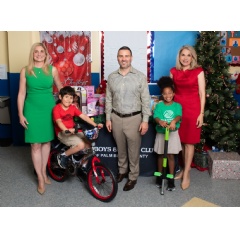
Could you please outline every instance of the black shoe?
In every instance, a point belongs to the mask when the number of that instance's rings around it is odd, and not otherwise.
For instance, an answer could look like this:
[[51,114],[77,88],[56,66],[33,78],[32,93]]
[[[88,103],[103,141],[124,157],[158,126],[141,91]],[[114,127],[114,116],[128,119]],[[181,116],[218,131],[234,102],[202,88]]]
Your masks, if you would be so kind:
[[66,169],[67,162],[68,158],[68,156],[59,154],[58,153],[57,158],[58,164],[61,168]]
[[132,189],[133,189],[137,182],[137,180],[128,180],[123,189],[123,191],[128,191]]
[[124,178],[128,177],[128,174],[127,173],[123,174],[120,174],[120,172],[117,176],[117,183],[120,183]]
[[164,176],[160,175],[162,176],[157,176],[156,179],[156,187],[161,188],[162,186],[162,177]]
[[167,190],[170,191],[174,191],[175,189],[174,178],[170,178],[172,179],[168,178],[168,183]]

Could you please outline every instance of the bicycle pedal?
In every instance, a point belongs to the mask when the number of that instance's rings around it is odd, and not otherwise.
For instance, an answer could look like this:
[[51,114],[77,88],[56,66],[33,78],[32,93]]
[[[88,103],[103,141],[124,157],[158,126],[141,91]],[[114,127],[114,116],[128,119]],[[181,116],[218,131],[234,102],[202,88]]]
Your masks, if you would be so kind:
[[76,167],[73,165],[71,164],[67,166],[67,170],[70,175],[75,176],[76,174]]

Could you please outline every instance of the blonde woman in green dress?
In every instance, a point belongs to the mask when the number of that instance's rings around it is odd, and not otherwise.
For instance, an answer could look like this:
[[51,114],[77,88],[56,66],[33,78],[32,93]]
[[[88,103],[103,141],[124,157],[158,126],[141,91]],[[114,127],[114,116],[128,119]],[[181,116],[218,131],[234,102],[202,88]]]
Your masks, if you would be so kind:
[[41,43],[34,43],[30,51],[28,65],[21,70],[20,77],[18,97],[18,111],[20,123],[25,129],[25,142],[31,144],[31,155],[33,163],[38,179],[38,184],[37,191],[42,195],[45,191],[45,184],[52,184],[46,173],[46,167],[51,146],[50,142],[54,139],[54,132],[52,120],[52,110],[55,105],[55,101],[53,95],[53,84],[55,84],[59,91],[62,87],[56,67],[49,64],[49,55],[45,46]]

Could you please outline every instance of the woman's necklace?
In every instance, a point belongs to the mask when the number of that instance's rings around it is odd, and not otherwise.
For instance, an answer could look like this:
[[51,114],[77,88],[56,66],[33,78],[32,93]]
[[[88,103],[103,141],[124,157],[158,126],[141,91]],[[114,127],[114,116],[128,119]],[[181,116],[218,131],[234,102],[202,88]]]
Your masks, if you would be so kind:
[[43,68],[39,68],[35,66],[35,70],[37,74],[40,74],[42,69]]
[[36,68],[37,73],[40,74],[41,72],[41,68]]

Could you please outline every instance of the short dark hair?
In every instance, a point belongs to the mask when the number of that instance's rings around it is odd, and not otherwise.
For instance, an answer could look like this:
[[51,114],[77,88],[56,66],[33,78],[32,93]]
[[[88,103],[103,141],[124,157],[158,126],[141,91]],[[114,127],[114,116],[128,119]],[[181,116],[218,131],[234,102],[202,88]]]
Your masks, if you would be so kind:
[[164,89],[164,88],[169,87],[174,91],[172,92],[175,92],[174,85],[172,78],[168,76],[164,76],[160,78],[157,82],[157,84],[160,88],[161,95],[162,93]]
[[118,54],[120,50],[126,50],[130,51],[131,56],[132,56],[132,52],[130,48],[127,46],[123,46],[118,50]]
[[74,88],[73,88],[70,86],[66,86],[62,88],[61,88],[59,92],[59,95],[61,95],[61,97],[64,97],[64,95],[69,95],[74,96],[76,94]]

